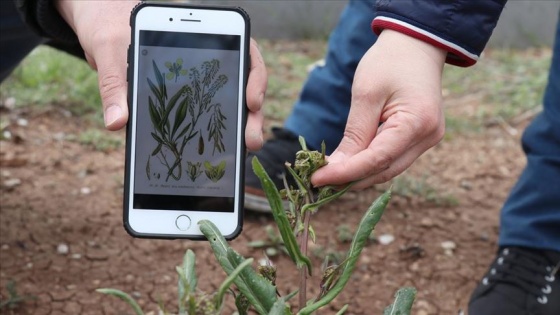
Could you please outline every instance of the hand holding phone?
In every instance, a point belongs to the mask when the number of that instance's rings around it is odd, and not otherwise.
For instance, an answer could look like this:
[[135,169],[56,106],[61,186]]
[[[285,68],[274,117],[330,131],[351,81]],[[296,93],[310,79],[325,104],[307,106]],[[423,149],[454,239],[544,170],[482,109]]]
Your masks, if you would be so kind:
[[243,204],[244,135],[246,119],[245,89],[249,64],[249,21],[244,11],[234,8],[191,6],[145,2],[134,9],[131,20],[132,36],[129,54],[129,122],[127,126],[124,209],[124,224],[130,234],[137,237],[203,239],[197,224],[202,219],[210,220],[217,226],[225,237],[231,239],[241,232]]

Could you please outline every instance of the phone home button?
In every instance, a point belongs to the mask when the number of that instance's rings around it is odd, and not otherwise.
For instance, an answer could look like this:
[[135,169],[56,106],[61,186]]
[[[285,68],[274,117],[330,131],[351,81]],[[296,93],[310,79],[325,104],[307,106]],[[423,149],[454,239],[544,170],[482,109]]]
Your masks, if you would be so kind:
[[175,223],[177,228],[182,231],[185,231],[189,229],[191,225],[191,220],[188,216],[184,215],[179,215],[181,216],[178,216]]

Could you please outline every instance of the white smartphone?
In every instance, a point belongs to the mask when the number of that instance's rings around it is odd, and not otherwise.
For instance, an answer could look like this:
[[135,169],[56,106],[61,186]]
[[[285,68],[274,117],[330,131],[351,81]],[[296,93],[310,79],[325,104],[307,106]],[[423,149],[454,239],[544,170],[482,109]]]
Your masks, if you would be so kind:
[[247,14],[240,8],[183,5],[163,2],[141,2],[133,11],[131,17],[132,38],[128,56],[129,114],[127,134],[124,201],[124,226],[133,237],[204,239],[197,223],[201,220],[211,220],[228,240],[240,234],[242,228],[244,161],[245,153],[244,134],[246,119],[245,89],[249,66],[250,23]]

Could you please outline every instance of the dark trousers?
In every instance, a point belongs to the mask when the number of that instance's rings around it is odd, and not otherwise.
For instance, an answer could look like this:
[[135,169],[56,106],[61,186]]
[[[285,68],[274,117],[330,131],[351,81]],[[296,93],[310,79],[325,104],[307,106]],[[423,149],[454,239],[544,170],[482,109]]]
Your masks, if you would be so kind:
[[42,38],[33,33],[23,21],[17,11],[14,2],[2,0],[0,3],[0,82],[4,80],[27,54],[38,45],[44,42]]

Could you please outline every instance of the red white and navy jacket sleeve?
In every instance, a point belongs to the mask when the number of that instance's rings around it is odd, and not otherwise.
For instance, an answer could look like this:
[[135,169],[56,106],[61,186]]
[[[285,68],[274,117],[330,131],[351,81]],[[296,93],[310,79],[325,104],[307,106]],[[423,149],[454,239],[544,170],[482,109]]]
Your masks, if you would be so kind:
[[377,14],[372,23],[372,29],[378,35],[385,29],[394,30],[427,42],[448,52],[446,62],[450,64],[466,67],[475,64],[489,39],[507,0],[400,0],[378,0],[376,4]]

